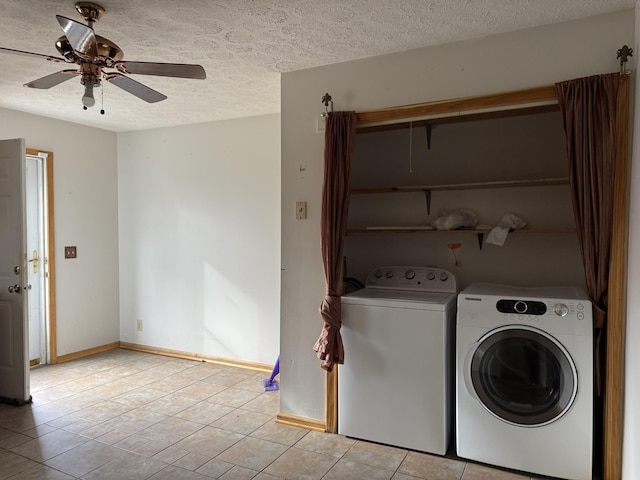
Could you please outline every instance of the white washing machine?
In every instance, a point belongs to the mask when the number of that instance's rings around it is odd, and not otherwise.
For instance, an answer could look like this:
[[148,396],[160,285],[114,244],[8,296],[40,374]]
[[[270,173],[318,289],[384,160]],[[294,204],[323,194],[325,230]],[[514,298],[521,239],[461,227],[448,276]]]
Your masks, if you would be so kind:
[[540,288],[519,288],[486,284],[472,284],[460,293],[458,299],[456,346],[456,441],[458,456],[494,465],[565,479],[580,480],[592,478],[593,356],[592,310],[590,301],[582,289],[570,287]]
[[345,352],[345,362],[338,370],[338,432],[343,435],[400,447],[444,455],[450,442],[452,426],[454,343],[456,280],[450,272],[437,268],[393,266],[379,268],[370,273],[363,289],[342,297],[342,336]]

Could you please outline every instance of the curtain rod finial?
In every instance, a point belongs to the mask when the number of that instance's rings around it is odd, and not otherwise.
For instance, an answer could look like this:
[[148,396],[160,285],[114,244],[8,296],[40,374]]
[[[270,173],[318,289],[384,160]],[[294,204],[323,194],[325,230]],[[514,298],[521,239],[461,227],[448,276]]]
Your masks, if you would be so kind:
[[620,74],[622,75],[626,74],[625,67],[629,57],[633,56],[633,49],[625,45],[623,47],[617,50],[617,58],[620,59]]
[[328,112],[328,108],[330,104],[331,106],[331,111],[333,111],[333,103],[331,95],[329,93],[325,93],[323,97],[322,98],[322,102],[325,106],[325,112]]

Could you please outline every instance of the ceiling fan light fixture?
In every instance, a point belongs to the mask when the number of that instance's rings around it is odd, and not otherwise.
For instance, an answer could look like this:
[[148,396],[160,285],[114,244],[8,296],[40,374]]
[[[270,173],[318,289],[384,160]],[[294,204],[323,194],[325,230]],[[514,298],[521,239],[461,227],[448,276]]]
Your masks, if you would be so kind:
[[82,98],[82,102],[83,106],[87,108],[95,105],[95,99],[93,93],[94,83],[92,82],[86,82],[85,85],[85,90],[84,94]]

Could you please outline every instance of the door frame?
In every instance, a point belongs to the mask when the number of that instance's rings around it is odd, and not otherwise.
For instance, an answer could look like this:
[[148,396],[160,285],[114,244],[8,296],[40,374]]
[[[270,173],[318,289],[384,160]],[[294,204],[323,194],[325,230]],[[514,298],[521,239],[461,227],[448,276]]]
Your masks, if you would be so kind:
[[[630,75],[621,75],[617,111],[617,152],[613,217],[608,298],[606,365],[606,380],[604,394],[603,461],[603,475],[605,480],[620,479],[622,470],[622,441],[624,380],[623,376],[626,315],[626,295],[628,226],[629,178],[629,105]],[[555,85],[548,85],[523,90],[394,107],[357,113],[357,128],[444,117],[448,118],[505,114],[511,109],[522,109],[558,104]],[[327,432],[337,433],[338,416],[337,407],[338,385],[338,367],[325,374],[325,423]]]
[[54,207],[54,185],[53,181],[54,163],[54,156],[52,152],[39,149],[27,148],[26,155],[37,156],[44,154],[48,155],[45,162],[45,181],[46,203],[45,215],[47,219],[47,238],[46,242],[47,254],[45,258],[45,266],[48,277],[48,281],[44,283],[47,290],[46,295],[49,305],[49,310],[47,330],[49,332],[48,339],[49,363],[52,364],[58,363],[57,350],[56,319],[55,272],[55,250]]

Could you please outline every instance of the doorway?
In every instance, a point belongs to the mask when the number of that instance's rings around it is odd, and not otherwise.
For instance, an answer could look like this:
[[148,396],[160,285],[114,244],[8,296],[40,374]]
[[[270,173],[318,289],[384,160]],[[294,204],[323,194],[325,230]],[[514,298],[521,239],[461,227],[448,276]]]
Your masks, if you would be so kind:
[[27,247],[26,258],[28,285],[29,348],[30,367],[57,362],[55,343],[55,304],[53,243],[53,153],[28,149],[25,158]]

